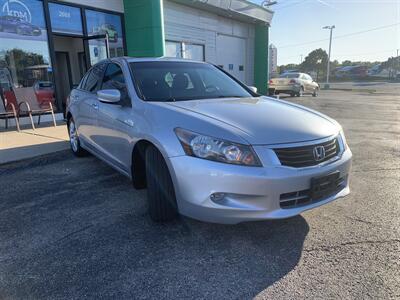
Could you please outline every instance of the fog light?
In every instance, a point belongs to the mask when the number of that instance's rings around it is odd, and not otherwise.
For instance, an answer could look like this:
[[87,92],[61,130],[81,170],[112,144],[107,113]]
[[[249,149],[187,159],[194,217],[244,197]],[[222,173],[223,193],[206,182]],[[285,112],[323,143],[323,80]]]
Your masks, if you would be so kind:
[[216,202],[223,200],[225,196],[225,193],[213,193],[212,195],[211,193],[210,199],[213,201],[218,201]]

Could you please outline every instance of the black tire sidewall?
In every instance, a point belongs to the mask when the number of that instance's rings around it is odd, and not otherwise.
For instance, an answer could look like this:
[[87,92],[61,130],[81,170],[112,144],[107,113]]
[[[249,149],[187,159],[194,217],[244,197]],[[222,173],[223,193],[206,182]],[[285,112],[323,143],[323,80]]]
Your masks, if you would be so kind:
[[149,214],[152,219],[157,222],[165,222],[170,221],[176,218],[178,214],[177,204],[176,200],[174,187],[168,167],[161,153],[153,146],[149,146],[146,150],[145,160],[146,170],[147,192]]

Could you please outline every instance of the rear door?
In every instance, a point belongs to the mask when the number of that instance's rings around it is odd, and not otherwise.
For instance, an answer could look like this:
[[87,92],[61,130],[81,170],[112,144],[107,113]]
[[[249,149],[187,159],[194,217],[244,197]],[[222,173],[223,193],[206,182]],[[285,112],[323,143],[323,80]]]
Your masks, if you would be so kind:
[[88,144],[89,147],[96,147],[95,138],[99,105],[99,102],[96,94],[100,86],[102,77],[107,63],[102,63],[92,67],[84,78],[82,84],[76,93],[75,92],[71,94],[72,100],[78,101],[77,117],[75,121],[78,127],[79,134],[83,141]]

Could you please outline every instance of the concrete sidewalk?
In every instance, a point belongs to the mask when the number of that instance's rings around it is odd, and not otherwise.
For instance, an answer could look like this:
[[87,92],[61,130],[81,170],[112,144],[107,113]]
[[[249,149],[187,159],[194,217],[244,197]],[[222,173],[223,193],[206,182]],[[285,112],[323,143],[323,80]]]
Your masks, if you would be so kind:
[[51,126],[47,127],[39,127],[34,131],[31,129],[22,130],[21,132],[13,131],[6,131],[0,132],[0,164],[8,163],[38,156],[58,151],[64,150],[69,148],[69,141],[67,128],[64,122],[56,127]]

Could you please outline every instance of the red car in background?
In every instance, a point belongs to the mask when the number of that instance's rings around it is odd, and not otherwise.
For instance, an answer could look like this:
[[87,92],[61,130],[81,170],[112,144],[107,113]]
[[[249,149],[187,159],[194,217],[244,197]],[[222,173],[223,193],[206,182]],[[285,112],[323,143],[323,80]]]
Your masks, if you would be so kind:
[[55,98],[54,90],[54,86],[52,82],[48,81],[38,81],[34,84],[33,89],[34,89],[37,101],[40,107],[48,107],[48,103],[50,103],[54,104]]

